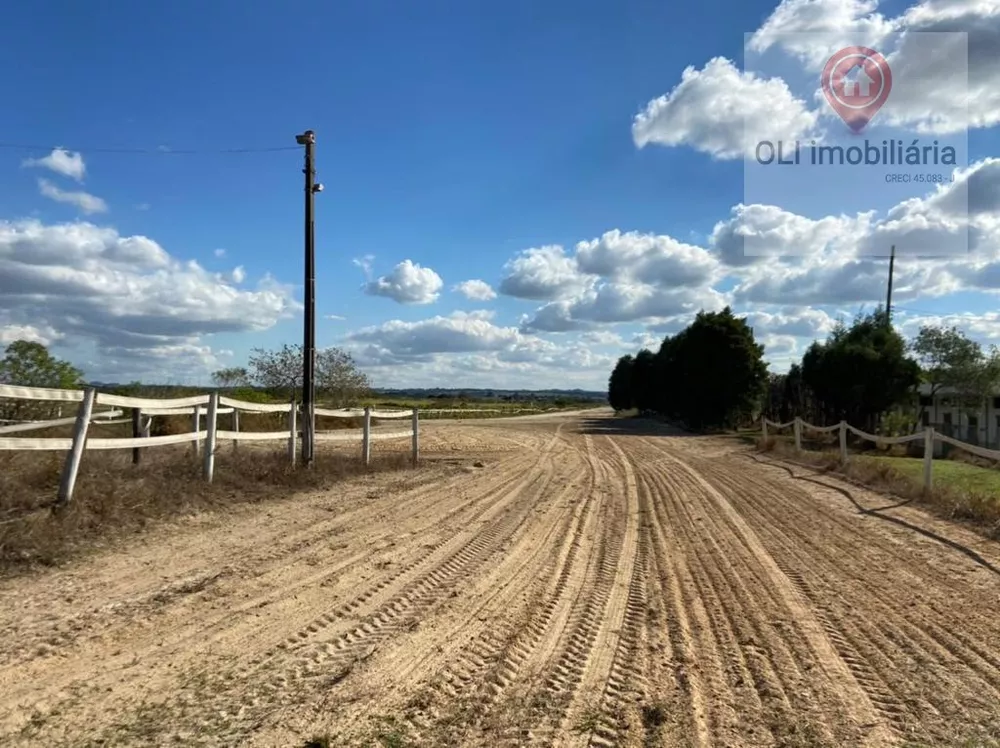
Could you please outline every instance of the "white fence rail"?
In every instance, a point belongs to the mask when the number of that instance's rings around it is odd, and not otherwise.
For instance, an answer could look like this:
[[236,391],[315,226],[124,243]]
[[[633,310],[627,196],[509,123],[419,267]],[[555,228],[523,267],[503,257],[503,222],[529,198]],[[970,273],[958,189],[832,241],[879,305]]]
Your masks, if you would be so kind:
[[[60,503],[71,499],[83,453],[88,450],[133,449],[133,462],[140,462],[141,448],[192,443],[194,453],[202,458],[205,479],[211,483],[214,472],[214,462],[219,441],[249,441],[283,440],[287,442],[290,462],[296,462],[296,442],[301,437],[300,408],[291,404],[253,403],[233,399],[217,394],[168,399],[137,398],[99,393],[94,390],[64,390],[0,385],[0,398],[79,403],[77,414],[73,417],[23,423],[0,427],[0,435],[71,425],[75,429],[71,438],[36,438],[0,436],[0,450],[68,451],[58,496]],[[400,411],[352,410],[330,410],[316,408],[315,416],[342,418],[363,418],[363,428],[348,431],[315,433],[317,441],[344,442],[361,442],[363,462],[370,465],[372,441],[412,438],[412,459],[415,465],[419,457],[419,418],[417,409]],[[239,430],[239,412],[260,413],[287,413],[288,428],[280,431],[256,432]],[[192,432],[160,436],[150,436],[152,416],[192,415]],[[97,438],[88,436],[91,424],[133,423],[133,437]],[[385,419],[412,419],[409,429],[386,432],[372,431],[372,418]],[[218,430],[219,414],[232,414],[233,430]],[[132,409],[131,419],[109,420],[124,414],[120,408]],[[111,406],[111,410],[94,413],[95,404]]]
[[923,441],[923,489],[928,492],[933,486],[933,465],[935,440],[948,444],[985,459],[1000,461],[1000,450],[992,450],[976,445],[967,443],[939,433],[932,427],[925,427],[922,432],[898,437],[890,437],[868,433],[850,425],[845,420],[834,426],[821,427],[816,426],[797,417],[792,421],[785,423],[777,423],[765,418],[761,419],[763,440],[767,440],[769,427],[776,430],[793,428],[795,450],[801,451],[802,430],[806,429],[816,432],[839,432],[840,461],[845,464],[848,460],[847,437],[848,431],[862,439],[873,442],[878,446],[886,446],[918,441]]
[[[75,424],[76,416],[71,417],[39,421],[26,421],[6,426],[0,427],[0,434],[15,433]],[[92,422],[108,425],[125,423],[130,421],[126,419],[118,420],[105,420],[116,418],[124,413],[119,410],[112,410],[92,415]]]

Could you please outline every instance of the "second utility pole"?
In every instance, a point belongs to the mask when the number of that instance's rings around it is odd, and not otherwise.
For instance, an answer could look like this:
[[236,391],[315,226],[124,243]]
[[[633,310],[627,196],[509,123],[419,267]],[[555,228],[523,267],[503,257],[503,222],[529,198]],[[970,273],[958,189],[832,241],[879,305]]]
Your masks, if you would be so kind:
[[315,394],[315,259],[313,207],[314,209],[314,193],[318,191],[314,181],[314,156],[315,134],[311,129],[296,137],[297,143],[305,146],[305,229],[304,233],[305,247],[305,300],[303,340],[302,437],[302,459],[304,466],[311,467],[314,459]]
[[887,297],[885,316],[886,326],[891,328],[892,291],[894,267],[895,255],[895,245],[892,244],[890,256]]

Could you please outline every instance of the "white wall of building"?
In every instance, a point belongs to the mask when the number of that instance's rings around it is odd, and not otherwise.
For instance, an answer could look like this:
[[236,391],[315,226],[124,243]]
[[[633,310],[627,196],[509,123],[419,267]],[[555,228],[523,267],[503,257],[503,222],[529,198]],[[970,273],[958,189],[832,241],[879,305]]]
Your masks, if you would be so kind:
[[980,409],[962,405],[953,393],[941,387],[931,398],[929,385],[921,385],[919,392],[921,397],[920,404],[922,423],[931,425],[946,434],[950,423],[952,431],[951,435],[958,439],[980,444],[994,448],[1000,448],[1000,393],[988,398]]

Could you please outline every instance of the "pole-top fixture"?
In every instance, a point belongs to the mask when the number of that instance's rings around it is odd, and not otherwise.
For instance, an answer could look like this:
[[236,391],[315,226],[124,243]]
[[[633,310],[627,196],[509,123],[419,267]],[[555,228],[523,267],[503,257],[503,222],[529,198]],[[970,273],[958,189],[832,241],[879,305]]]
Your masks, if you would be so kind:
[[311,130],[307,130],[301,134],[296,136],[296,140],[297,144],[302,145],[315,145],[315,132]]

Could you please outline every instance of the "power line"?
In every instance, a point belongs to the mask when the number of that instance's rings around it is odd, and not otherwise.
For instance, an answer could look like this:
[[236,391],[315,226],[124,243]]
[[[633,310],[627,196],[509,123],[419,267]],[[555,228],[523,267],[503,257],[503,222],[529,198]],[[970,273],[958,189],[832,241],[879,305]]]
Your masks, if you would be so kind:
[[908,313],[938,316],[951,316],[955,314],[954,312],[949,312],[938,310],[939,311],[934,311],[918,309],[907,306],[896,305],[895,309]]
[[166,155],[251,154],[298,150],[298,146],[287,146],[260,148],[193,149],[175,149],[162,146],[154,148],[112,148],[104,147],[86,148],[32,144],[8,143],[0,143],[0,149],[32,151],[49,151],[58,149],[80,153],[133,154],[142,155]]

